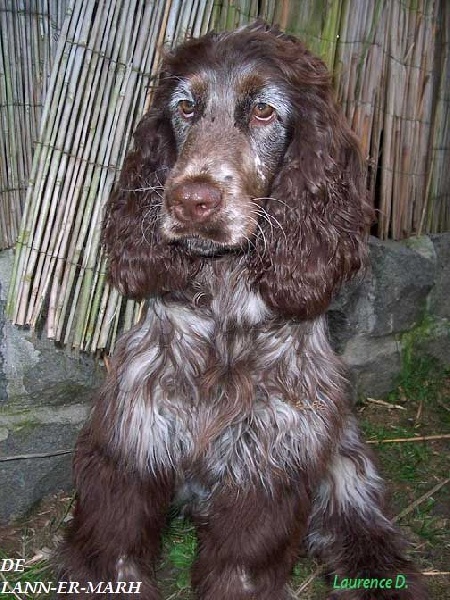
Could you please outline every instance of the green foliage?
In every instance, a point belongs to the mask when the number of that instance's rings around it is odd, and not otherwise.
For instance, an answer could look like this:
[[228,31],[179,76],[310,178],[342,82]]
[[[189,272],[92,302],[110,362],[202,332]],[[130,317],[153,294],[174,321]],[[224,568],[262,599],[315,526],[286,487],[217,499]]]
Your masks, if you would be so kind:
[[442,520],[433,514],[434,509],[436,504],[435,499],[431,497],[427,501],[420,505],[415,510],[414,519],[410,526],[418,536],[432,544],[437,544],[441,543],[443,535],[442,524]]
[[442,385],[443,381],[450,373],[450,369],[443,369],[436,359],[428,356],[421,356],[408,349],[404,354],[403,368],[398,379],[398,384],[394,391],[388,397],[388,401],[395,403],[403,399],[412,397],[419,401],[433,401]]
[[[42,583],[50,585],[54,583],[55,579],[47,560],[42,559],[29,566],[25,566],[23,572],[11,571],[1,573],[0,583],[2,586],[6,580],[8,584],[6,595],[0,592],[0,600],[5,600],[13,598],[17,600],[43,600],[50,595],[41,592],[37,593],[32,592],[34,584],[38,585]],[[17,558],[6,554],[0,550],[0,560],[5,559]],[[29,586],[25,592],[20,591],[25,589],[25,585]],[[22,583],[22,588],[16,587]]]
[[[428,467],[428,462],[432,456],[432,451],[428,445],[422,443],[412,442],[405,442],[401,443],[380,443],[376,445],[376,453],[381,463],[383,473],[387,474],[391,477],[399,481],[408,482],[413,482],[419,477],[426,475]],[[401,426],[392,426],[388,427],[383,424],[379,425],[373,423],[365,422],[361,424],[364,436],[367,440],[381,442],[388,439],[407,438],[414,437],[414,429]]]
[[[402,335],[401,339],[402,351],[402,369],[397,378],[394,390],[385,399],[393,404],[402,404],[406,406],[410,399],[417,403],[422,403],[431,407],[435,410],[439,410],[436,400],[442,395],[446,380],[450,377],[450,365],[444,366],[435,358],[425,352],[423,347],[428,338],[437,337],[438,329],[445,327],[445,331],[450,335],[450,325],[442,322],[436,323],[431,316],[426,316],[421,323],[412,330]],[[442,422],[450,425],[450,412],[445,410],[441,412]]]
[[197,545],[197,537],[193,525],[187,521],[179,518],[174,518],[171,522],[165,535],[163,544],[164,566],[174,571],[174,584],[178,590],[185,590],[189,588],[190,584],[190,569],[196,553]]

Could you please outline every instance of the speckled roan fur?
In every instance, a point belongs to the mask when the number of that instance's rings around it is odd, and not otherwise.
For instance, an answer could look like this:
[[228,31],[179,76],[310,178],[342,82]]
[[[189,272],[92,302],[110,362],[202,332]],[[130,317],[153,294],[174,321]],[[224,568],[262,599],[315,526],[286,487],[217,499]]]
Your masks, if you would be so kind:
[[106,383],[98,394],[91,416],[78,441],[74,463],[77,497],[74,518],[59,556],[60,576],[77,582],[142,581],[140,598],[159,599],[154,573],[168,509],[175,502],[184,504],[198,530],[199,547],[191,578],[196,597],[202,600],[281,600],[288,597],[287,584],[302,545],[326,563],[328,572],[343,577],[394,577],[399,573],[407,576],[408,588],[340,591],[337,597],[349,600],[424,600],[427,596],[413,567],[405,556],[401,536],[384,515],[383,486],[351,414],[341,365],[327,342],[324,313],[339,285],[361,269],[366,257],[366,234],[372,213],[366,203],[364,169],[355,139],[335,104],[326,67],[297,40],[261,23],[231,33],[210,35],[187,42],[165,57],[152,106],[136,130],[134,150],[128,154],[120,179],[106,206],[103,239],[109,258],[110,281],[127,296],[147,300],[146,318],[119,341]]

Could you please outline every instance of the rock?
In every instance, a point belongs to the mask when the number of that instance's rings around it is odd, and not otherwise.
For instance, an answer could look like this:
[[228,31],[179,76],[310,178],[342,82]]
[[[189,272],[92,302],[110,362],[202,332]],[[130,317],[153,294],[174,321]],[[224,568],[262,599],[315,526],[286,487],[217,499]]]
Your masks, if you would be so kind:
[[93,357],[73,354],[56,347],[54,343],[45,339],[39,339],[29,331],[18,329],[5,318],[6,291],[13,258],[12,252],[1,252],[0,257],[0,455],[5,460],[0,461],[0,522],[27,513],[33,505],[45,495],[59,489],[68,489],[71,485],[71,454],[41,457],[29,456],[72,450],[78,432],[87,416],[93,394],[103,379],[103,370]]
[[400,345],[392,336],[379,338],[373,338],[361,335],[357,335],[348,341],[342,354],[342,358],[349,371],[355,399],[361,396],[369,396],[379,398],[387,394],[392,389],[401,367],[401,356]]
[[422,320],[425,314],[427,297],[434,284],[436,265],[435,260],[431,257],[426,257],[423,253],[413,249],[404,243],[393,242],[389,241],[385,242],[372,238],[370,246],[370,254],[374,284],[374,327],[371,334],[378,336],[406,332]]
[[438,317],[450,319],[450,232],[437,235],[431,235],[430,237],[433,244],[437,260],[435,281],[435,285],[430,295],[429,308],[430,312]]
[[438,362],[443,367],[450,367],[450,321],[447,319],[442,319],[434,318],[432,322],[428,324],[424,331],[414,337],[414,354],[421,356],[427,356],[432,358]]
[[78,433],[88,414],[88,403],[63,406],[4,411],[0,415],[0,455],[9,460],[0,462],[0,522],[24,515],[45,496],[57,490],[69,490],[72,486],[72,450]]
[[434,283],[436,267],[436,257],[432,243],[428,237],[414,238],[415,242],[382,242],[371,236],[369,243],[370,263],[365,276],[345,285],[332,304],[328,313],[330,332],[334,345],[338,352],[342,350],[346,343],[352,336],[364,333],[379,336],[406,332],[421,320],[425,313],[427,297]]
[[331,341],[334,348],[338,353],[342,353],[347,342],[356,335],[369,334],[375,329],[375,287],[372,275],[370,268],[365,275],[346,284],[333,302],[327,314],[328,325]]

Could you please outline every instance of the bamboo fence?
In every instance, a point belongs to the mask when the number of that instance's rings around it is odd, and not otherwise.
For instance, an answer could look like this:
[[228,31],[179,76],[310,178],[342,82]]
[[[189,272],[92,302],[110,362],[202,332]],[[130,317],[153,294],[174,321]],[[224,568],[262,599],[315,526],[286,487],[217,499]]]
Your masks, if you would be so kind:
[[[378,210],[378,235],[383,239],[390,237],[397,239],[421,232],[421,218],[427,191],[427,184],[430,171],[430,145],[435,96],[434,65],[436,49],[434,41],[438,2],[425,0],[417,2],[414,9],[401,2],[378,2],[358,4],[356,9],[348,3],[342,20],[357,38],[372,26],[356,56],[346,44],[340,44],[337,60],[341,75],[338,85],[338,93],[350,122],[361,138],[364,151],[369,160],[369,191]],[[344,67],[357,57],[358,67],[349,71]]]
[[63,23],[66,7],[66,0],[29,0],[25,2],[17,0],[0,0],[0,164],[0,249],[13,246],[18,236],[33,154],[34,144],[38,136],[38,131],[56,46],[57,35]]
[[[450,8],[445,0],[306,0],[299,2],[284,0],[238,0],[228,2],[215,0],[112,0],[106,3],[89,0],[67,0],[67,14],[61,22],[58,41],[52,48],[45,46],[52,74],[40,92],[46,98],[39,128],[29,133],[34,152],[32,166],[22,170],[29,175],[24,214],[16,248],[16,261],[9,294],[8,311],[17,324],[40,328],[45,320],[48,336],[80,350],[93,352],[113,348],[118,331],[128,328],[138,318],[142,307],[124,299],[106,283],[104,259],[99,248],[102,207],[120,168],[135,125],[151,101],[152,77],[156,74],[163,42],[169,46],[189,35],[198,36],[211,29],[230,29],[261,17],[304,39],[313,51],[321,55],[334,72],[337,95],[350,122],[360,137],[368,163],[368,184],[371,198],[379,213],[378,236],[398,239],[410,234],[449,229],[449,54]],[[3,75],[11,64],[12,42],[27,45],[18,24],[11,35],[0,34]],[[22,127],[20,111],[8,127]],[[13,19],[12,2],[0,17]],[[51,23],[56,9],[48,3]],[[8,156],[3,140],[1,152]]]

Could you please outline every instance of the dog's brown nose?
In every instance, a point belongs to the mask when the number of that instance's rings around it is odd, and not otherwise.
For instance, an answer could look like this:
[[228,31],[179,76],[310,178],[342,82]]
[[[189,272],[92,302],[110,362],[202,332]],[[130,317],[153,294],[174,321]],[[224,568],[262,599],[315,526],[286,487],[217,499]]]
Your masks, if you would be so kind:
[[181,222],[191,222],[202,223],[218,211],[222,204],[222,194],[219,188],[211,184],[200,182],[187,182],[177,185],[169,194],[167,200],[168,207],[172,208],[174,216]]

